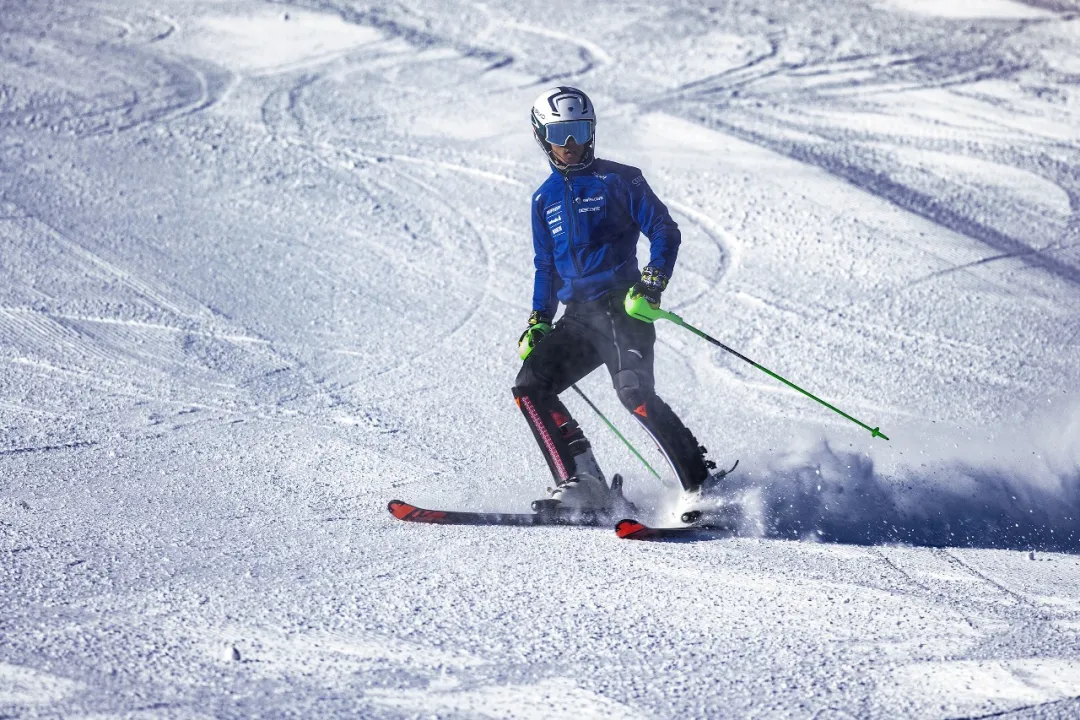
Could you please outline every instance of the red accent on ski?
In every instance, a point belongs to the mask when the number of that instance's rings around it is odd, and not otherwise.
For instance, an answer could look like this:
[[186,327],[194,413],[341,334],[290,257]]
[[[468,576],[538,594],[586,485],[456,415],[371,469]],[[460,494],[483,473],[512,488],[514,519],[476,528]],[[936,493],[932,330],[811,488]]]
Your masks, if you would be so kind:
[[648,417],[646,407],[644,403],[643,403],[633,410],[634,413],[642,417]]
[[388,508],[391,514],[401,520],[405,520],[409,519],[409,515],[417,510],[417,508],[401,501],[393,500],[388,503]]
[[623,519],[616,524],[615,529],[617,536],[621,539],[646,539],[654,534],[651,528],[633,519]]
[[403,502],[395,500],[388,503],[388,510],[397,518],[404,521],[430,523],[439,523],[444,521],[446,517],[446,512],[421,509]]

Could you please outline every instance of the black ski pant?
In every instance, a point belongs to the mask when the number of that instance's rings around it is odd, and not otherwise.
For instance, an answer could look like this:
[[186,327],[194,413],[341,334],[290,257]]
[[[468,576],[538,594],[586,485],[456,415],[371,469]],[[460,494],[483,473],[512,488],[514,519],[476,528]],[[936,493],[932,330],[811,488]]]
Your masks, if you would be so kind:
[[574,457],[589,447],[580,428],[557,396],[601,365],[606,365],[619,399],[657,444],[674,470],[684,488],[690,491],[701,486],[708,474],[701,448],[693,435],[654,390],[654,359],[655,329],[653,325],[630,317],[623,308],[626,289],[587,303],[569,303],[563,315],[548,336],[538,343],[521,367],[513,392],[557,483],[574,475]]

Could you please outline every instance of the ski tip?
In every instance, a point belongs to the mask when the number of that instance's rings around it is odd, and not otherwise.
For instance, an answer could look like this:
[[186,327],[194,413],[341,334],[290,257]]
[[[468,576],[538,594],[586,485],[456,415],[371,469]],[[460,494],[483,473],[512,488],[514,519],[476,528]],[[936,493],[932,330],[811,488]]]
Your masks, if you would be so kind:
[[391,500],[388,504],[388,510],[395,517],[401,520],[407,519],[409,515],[416,511],[416,507],[399,500]]
[[616,523],[615,529],[617,536],[621,539],[630,539],[639,538],[649,533],[649,528],[637,520],[631,519],[624,519]]
[[448,518],[448,513],[444,511],[427,510],[399,500],[393,500],[388,503],[388,511],[398,519],[403,521],[434,524],[447,523],[454,522]]

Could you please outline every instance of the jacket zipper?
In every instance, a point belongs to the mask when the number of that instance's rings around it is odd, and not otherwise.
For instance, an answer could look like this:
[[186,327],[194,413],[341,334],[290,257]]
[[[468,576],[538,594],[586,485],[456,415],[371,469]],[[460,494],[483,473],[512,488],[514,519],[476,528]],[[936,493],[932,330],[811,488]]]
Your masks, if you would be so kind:
[[582,278],[582,268],[576,253],[574,242],[574,228],[576,221],[576,216],[572,201],[573,197],[571,180],[568,176],[564,176],[564,180],[566,187],[564,198],[564,207],[566,208],[567,218],[568,247],[569,253],[576,270],[578,279]]

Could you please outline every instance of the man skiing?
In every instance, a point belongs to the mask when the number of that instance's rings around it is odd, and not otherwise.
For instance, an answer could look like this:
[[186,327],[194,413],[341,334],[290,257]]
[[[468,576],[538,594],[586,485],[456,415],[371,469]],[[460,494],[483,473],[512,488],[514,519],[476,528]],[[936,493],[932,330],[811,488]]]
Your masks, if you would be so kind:
[[[636,168],[594,157],[595,113],[591,100],[579,89],[562,86],[545,91],[534,103],[531,113],[534,137],[547,156],[553,173],[532,196],[532,224],[535,259],[534,292],[528,326],[519,339],[519,353],[524,361],[512,391],[556,480],[550,497],[570,509],[613,512],[621,495],[608,487],[584,433],[557,396],[601,365],[606,365],[619,399],[657,443],[687,493],[698,493],[710,480],[709,469],[714,467],[693,435],[654,390],[653,353],[656,333],[652,323],[629,315],[623,303],[640,298],[657,308],[673,271],[681,238],[678,226]],[[650,240],[650,258],[640,272],[635,249],[641,232]],[[552,325],[560,300],[567,307],[559,321]]]

